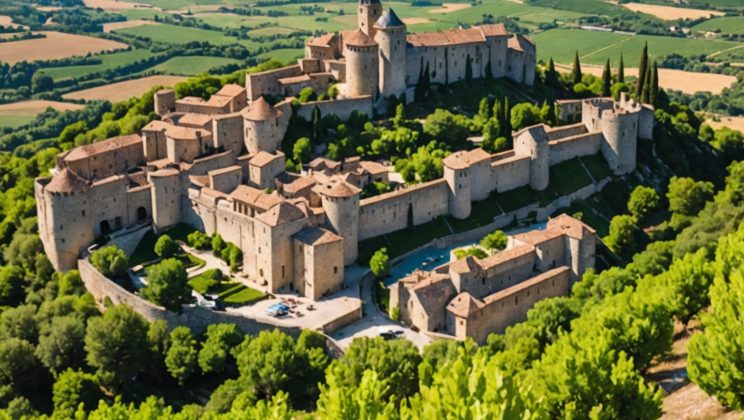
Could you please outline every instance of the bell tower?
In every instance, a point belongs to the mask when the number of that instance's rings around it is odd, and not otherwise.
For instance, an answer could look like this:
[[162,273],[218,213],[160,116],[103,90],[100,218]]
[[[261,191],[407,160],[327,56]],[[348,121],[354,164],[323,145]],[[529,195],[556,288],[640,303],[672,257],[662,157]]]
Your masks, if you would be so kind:
[[375,22],[382,16],[382,5],[380,0],[359,0],[358,17],[358,25],[360,30],[366,35],[373,38],[375,30],[374,27]]

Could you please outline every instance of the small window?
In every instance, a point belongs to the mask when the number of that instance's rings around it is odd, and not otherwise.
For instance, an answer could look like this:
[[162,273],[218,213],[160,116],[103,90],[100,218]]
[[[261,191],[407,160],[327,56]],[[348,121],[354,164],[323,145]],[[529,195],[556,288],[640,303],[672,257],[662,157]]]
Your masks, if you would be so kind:
[[336,266],[334,266],[333,270],[334,274],[338,274],[338,267]]

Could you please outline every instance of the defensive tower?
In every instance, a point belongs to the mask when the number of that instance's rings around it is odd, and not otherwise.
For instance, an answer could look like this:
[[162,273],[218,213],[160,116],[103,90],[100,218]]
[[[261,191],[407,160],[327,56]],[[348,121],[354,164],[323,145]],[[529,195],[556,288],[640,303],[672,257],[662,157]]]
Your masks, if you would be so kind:
[[540,124],[523,129],[514,137],[514,150],[516,155],[530,157],[530,186],[533,190],[540,191],[544,190],[549,185],[549,147],[547,134],[544,125]]
[[152,213],[153,224],[155,229],[159,231],[176,224],[180,221],[181,209],[181,190],[180,175],[179,171],[173,168],[168,168],[148,173],[149,181],[151,185]]
[[321,195],[322,205],[326,215],[326,222],[329,228],[343,238],[344,256],[344,265],[349,265],[354,263],[357,258],[358,252],[359,206],[359,199],[360,189],[344,181],[340,181],[324,185],[320,185],[316,191]]
[[358,28],[366,35],[373,37],[374,35],[374,23],[382,16],[382,5],[380,0],[360,0],[358,7]]
[[279,146],[286,130],[286,125],[279,122],[284,112],[269,104],[262,96],[255,100],[241,112],[244,120],[244,141],[249,154],[255,154],[261,151],[273,153]]
[[379,91],[382,96],[386,98],[392,95],[397,96],[405,92],[406,50],[407,50],[406,35],[406,27],[402,20],[397,16],[393,10],[389,8],[374,25],[375,30],[375,34],[374,38],[379,47]]
[[361,30],[356,30],[344,39],[345,48],[347,85],[347,96],[353,97],[371,95],[376,98],[378,89],[379,71],[379,64],[378,45],[371,37],[367,35]]
[[471,210],[470,168],[469,164],[462,158],[463,152],[456,152],[443,160],[443,175],[449,187],[449,214],[458,219],[464,219],[470,216]]

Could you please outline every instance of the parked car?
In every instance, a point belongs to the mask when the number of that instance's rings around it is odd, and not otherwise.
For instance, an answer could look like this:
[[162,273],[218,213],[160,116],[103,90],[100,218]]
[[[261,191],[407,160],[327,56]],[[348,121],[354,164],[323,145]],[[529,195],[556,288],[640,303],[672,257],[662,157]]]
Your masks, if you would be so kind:
[[275,317],[286,316],[289,312],[290,307],[283,303],[277,303],[270,306],[266,309],[266,313],[270,316]]

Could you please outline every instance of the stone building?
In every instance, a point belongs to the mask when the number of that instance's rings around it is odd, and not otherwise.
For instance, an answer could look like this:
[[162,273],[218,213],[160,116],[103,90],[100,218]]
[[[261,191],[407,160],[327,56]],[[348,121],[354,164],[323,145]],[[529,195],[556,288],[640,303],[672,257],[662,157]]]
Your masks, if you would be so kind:
[[[479,78],[487,68],[497,76],[513,72],[515,63],[506,59],[509,41],[519,43],[527,60],[535,48],[526,38],[510,38],[499,24],[426,34],[409,35],[392,10],[383,11],[379,2],[367,0],[360,7],[360,29],[350,34],[333,34],[312,40],[306,46],[307,57],[297,65],[247,79],[245,88],[229,84],[207,100],[199,98],[177,98],[173,90],[156,92],[154,108],[160,119],[148,123],[139,135],[121,136],[72,149],[59,155],[51,178],[40,177],[35,182],[39,232],[45,251],[56,270],[74,269],[79,256],[98,241],[149,225],[158,232],[183,222],[234,243],[243,251],[243,272],[249,279],[267,285],[271,291],[294,290],[317,299],[342,287],[344,267],[357,260],[358,242],[450,215],[461,220],[470,216],[473,202],[526,185],[540,191],[550,183],[550,166],[575,157],[602,153],[615,174],[622,175],[634,170],[637,138],[650,138],[654,125],[653,109],[622,98],[618,103],[604,97],[559,104],[563,112],[581,115],[581,122],[561,127],[533,126],[514,134],[514,149],[491,155],[480,148],[455,152],[443,160],[444,177],[364,199],[361,193],[370,182],[389,182],[390,165],[352,157],[338,163],[321,157],[311,162],[302,174],[286,173],[286,156],[279,149],[292,116],[307,118],[314,108],[292,105],[291,97],[272,104],[256,91],[279,96],[281,92],[265,88],[272,77],[291,78],[304,69],[335,78],[348,73],[347,64],[361,69],[365,76],[346,84],[365,96],[312,103],[325,115],[335,113],[343,120],[356,111],[372,114],[372,98],[380,92],[392,92],[411,85],[410,60],[436,71],[432,78],[444,83],[464,78],[465,64]],[[445,329],[448,317],[430,318],[430,329]],[[354,48],[358,59],[338,55]],[[405,80],[401,80],[402,56],[406,61]],[[523,78],[534,72],[523,70]],[[365,48],[377,51],[369,56]]]
[[246,82],[248,100],[254,100],[267,95],[278,97],[294,96],[303,88],[309,86],[320,92],[333,84],[338,84],[341,98],[370,97],[373,102],[381,105],[387,98],[406,95],[407,100],[413,100],[413,90],[420,77],[428,70],[431,83],[446,84],[464,80],[468,78],[507,77],[527,85],[533,85],[536,65],[536,48],[532,41],[521,35],[509,35],[502,24],[492,24],[436,32],[408,33],[406,25],[391,8],[384,10],[380,0],[359,0],[357,13],[358,29],[323,35],[306,40],[304,57],[296,65],[249,75]]
[[525,319],[527,311],[538,301],[545,298],[568,294],[572,284],[579,279],[585,270],[594,266],[596,242],[596,232],[579,221],[564,214],[548,221],[545,230],[535,230],[510,237],[507,248],[488,257],[481,259],[471,256],[451,262],[430,272],[417,271],[390,286],[390,308],[397,308],[400,320],[421,330],[450,335],[458,339],[472,338],[482,344],[490,333],[503,333],[506,327]]

